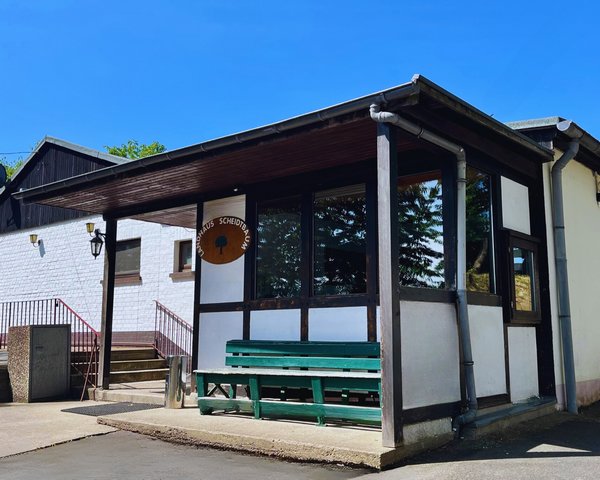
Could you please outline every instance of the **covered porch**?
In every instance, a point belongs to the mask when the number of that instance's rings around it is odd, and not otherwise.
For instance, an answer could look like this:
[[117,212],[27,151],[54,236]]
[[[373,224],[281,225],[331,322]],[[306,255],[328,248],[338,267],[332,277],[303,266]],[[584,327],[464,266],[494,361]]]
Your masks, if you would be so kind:
[[[381,342],[382,449],[406,445],[405,433],[421,424],[429,425],[432,436],[450,435],[450,419],[477,409],[477,401],[490,404],[519,400],[516,390],[554,396],[553,365],[548,293],[534,287],[548,281],[545,257],[545,226],[540,165],[551,158],[550,152],[418,75],[404,85],[272,125],[101,170],[16,194],[27,201],[102,214],[106,222],[101,355],[102,387],[108,390],[115,282],[115,247],[119,220],[130,218],[196,229],[197,236],[210,221],[225,217],[242,219],[252,235],[250,247],[239,257],[221,265],[205,261],[197,248],[194,280],[192,366],[212,369],[224,365],[225,343],[232,339]],[[516,265],[506,247],[511,240],[517,247],[537,252],[535,275],[529,277],[529,305],[522,307],[527,315],[515,315],[514,292],[508,265]],[[508,233],[509,220],[514,216],[501,192],[514,188],[520,195],[524,185],[531,239]],[[373,122],[371,108],[399,115],[401,120]],[[472,236],[468,237],[469,205],[463,188],[471,182]]]

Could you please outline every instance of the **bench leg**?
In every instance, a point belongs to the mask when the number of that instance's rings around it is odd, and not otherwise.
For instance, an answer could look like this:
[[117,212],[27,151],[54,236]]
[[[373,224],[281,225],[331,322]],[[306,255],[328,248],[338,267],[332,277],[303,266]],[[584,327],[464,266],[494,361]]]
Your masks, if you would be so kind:
[[208,384],[207,384],[205,375],[201,374],[197,374],[196,376],[197,388],[197,393],[198,397],[202,397],[207,396],[208,390]]
[[229,390],[229,398],[231,399],[235,399],[237,396],[237,385],[235,384],[231,384]]
[[[311,382],[313,394],[313,403],[318,404],[324,404],[324,395],[322,386],[322,382],[320,378],[311,378]],[[325,419],[323,415],[317,416],[317,421],[319,426],[325,426]]]
[[260,388],[258,378],[254,376],[250,378],[249,377],[250,398],[252,400],[255,419],[261,419],[260,408]]

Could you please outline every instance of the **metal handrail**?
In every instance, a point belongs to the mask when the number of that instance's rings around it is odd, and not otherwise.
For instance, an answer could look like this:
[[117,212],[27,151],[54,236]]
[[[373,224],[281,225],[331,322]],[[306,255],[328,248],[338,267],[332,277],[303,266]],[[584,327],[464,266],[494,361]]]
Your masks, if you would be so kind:
[[15,326],[44,325],[62,325],[67,324],[71,326],[71,369],[82,375],[84,381],[81,398],[83,398],[87,384],[97,387],[98,380],[99,334],[96,330],[60,298],[52,298],[48,299],[30,300],[7,302],[0,302],[0,348],[6,348],[8,339],[9,328]]
[[[155,348],[160,355],[164,357],[171,355],[180,355],[191,356],[192,351],[193,333],[193,327],[183,319],[155,299],[156,308],[155,311]],[[187,361],[187,367],[188,373],[191,373],[192,367],[191,362]]]

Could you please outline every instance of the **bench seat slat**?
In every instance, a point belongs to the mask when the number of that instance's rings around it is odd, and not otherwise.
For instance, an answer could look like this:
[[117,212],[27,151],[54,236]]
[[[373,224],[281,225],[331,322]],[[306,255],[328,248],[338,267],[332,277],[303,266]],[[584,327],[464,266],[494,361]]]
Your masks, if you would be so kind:
[[271,375],[263,375],[260,370],[253,373],[241,374],[235,374],[225,373],[221,374],[213,372],[202,374],[203,378],[198,384],[226,384],[249,385],[251,378],[258,378],[261,387],[265,387],[312,388],[312,379],[317,378],[321,379],[324,389],[329,390],[341,390],[346,389],[354,391],[378,391],[380,384],[380,377],[376,374],[371,374],[367,377],[338,376],[302,375],[289,375],[285,372],[279,371]]
[[328,369],[371,370],[380,370],[380,360],[377,358],[349,358],[327,357],[268,356],[228,356],[226,359],[226,365],[234,367],[254,367],[265,368],[269,367],[282,368],[305,368]]
[[290,370],[258,368],[254,369],[249,368],[247,369],[221,368],[223,369],[202,369],[194,370],[194,373],[199,373],[209,376],[213,375],[230,376],[240,376],[257,375],[266,377],[270,376],[301,377],[340,378],[359,378],[380,379],[382,374],[373,372],[349,372],[334,370]]

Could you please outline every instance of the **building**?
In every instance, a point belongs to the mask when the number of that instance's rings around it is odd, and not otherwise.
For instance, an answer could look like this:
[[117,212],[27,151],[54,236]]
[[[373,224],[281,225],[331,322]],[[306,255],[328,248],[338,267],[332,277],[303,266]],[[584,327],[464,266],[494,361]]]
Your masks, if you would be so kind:
[[[37,146],[5,188],[0,189],[0,254],[4,260],[0,268],[0,308],[6,320],[9,308],[18,308],[17,302],[24,302],[23,309],[34,307],[27,302],[59,298],[95,329],[99,331],[102,303],[102,282],[104,267],[102,259],[95,259],[90,252],[90,236],[85,229],[89,221],[102,231],[106,228],[101,216],[84,212],[35,204],[26,205],[11,196],[16,192],[111,166],[127,164],[128,160],[47,136]],[[121,222],[117,247],[119,257],[115,295],[115,343],[154,343],[156,300],[182,318],[191,321],[193,306],[193,268],[195,259],[192,253],[192,242],[195,232],[189,229],[133,220]],[[30,242],[30,234],[38,237],[34,246]]]
[[[225,342],[230,339],[362,340],[382,342],[383,437],[385,446],[401,445],[403,426],[427,422],[432,433],[449,432],[451,417],[459,424],[471,421],[478,407],[526,401],[532,397],[558,398],[559,405],[590,402],[600,394],[596,353],[588,341],[595,338],[593,261],[582,253],[593,246],[600,226],[593,172],[600,170],[597,141],[584,132],[574,134],[569,123],[561,134],[554,123],[505,126],[422,76],[416,76],[404,85],[271,125],[13,193],[18,201],[99,214],[105,220],[106,266],[103,287],[103,386],[107,387],[111,343],[115,337],[119,288],[115,274],[116,240],[132,219],[195,230],[198,239],[193,294],[193,366],[222,367]],[[549,168],[573,140],[581,145],[574,161],[567,166],[564,194],[567,221],[569,266],[575,347],[575,374],[583,380],[565,397],[565,384],[574,382],[559,331],[552,213],[556,205],[552,199]],[[237,244],[220,235],[203,244],[213,226],[237,221],[243,234]],[[574,213],[583,207],[586,219]]]

